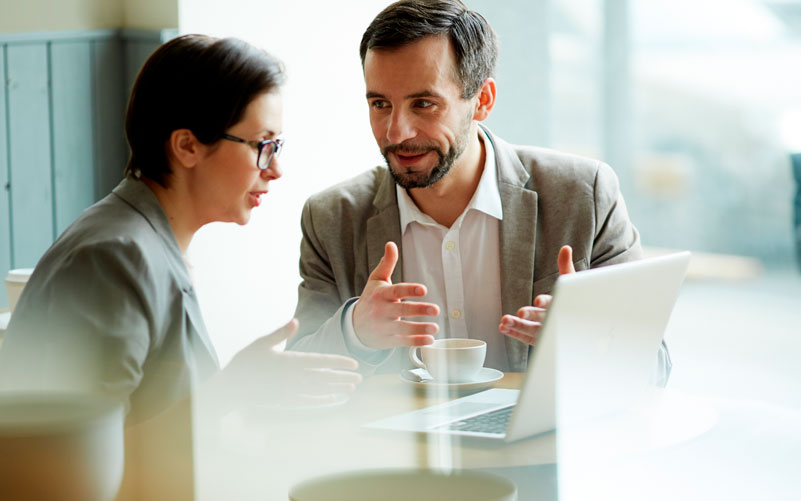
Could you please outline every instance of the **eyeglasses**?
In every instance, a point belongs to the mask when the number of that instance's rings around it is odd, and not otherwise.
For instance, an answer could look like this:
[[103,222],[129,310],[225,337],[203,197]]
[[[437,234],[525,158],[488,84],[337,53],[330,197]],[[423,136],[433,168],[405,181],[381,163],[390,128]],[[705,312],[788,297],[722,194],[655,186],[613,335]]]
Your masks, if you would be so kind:
[[251,141],[227,134],[222,134],[222,139],[224,139],[240,143],[246,144],[258,150],[256,166],[259,170],[266,170],[269,166],[271,161],[274,156],[279,156],[284,142],[283,139],[256,141]]

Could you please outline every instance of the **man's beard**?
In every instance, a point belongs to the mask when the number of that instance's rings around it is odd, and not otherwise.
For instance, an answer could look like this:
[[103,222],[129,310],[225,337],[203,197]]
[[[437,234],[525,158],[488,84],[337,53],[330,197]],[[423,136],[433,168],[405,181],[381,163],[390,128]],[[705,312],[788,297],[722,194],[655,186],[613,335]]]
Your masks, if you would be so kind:
[[[390,172],[396,184],[405,189],[418,188],[425,188],[433,185],[445,176],[450,170],[455,160],[460,157],[466,148],[468,136],[472,122],[472,115],[466,122],[456,139],[455,144],[449,147],[446,153],[435,145],[391,144],[381,150]],[[439,159],[438,163],[428,171],[416,172],[399,167],[406,172],[397,172],[390,162],[389,155],[398,152],[416,155],[424,154],[431,151],[435,152]]]
[[[440,148],[434,146],[416,147],[405,147],[401,145],[391,145],[383,150],[383,154],[388,166],[390,172],[396,184],[405,189],[429,187],[439,181],[451,168],[455,159],[462,153],[463,149],[457,146],[449,148],[446,155]],[[413,154],[422,154],[433,150],[439,158],[438,163],[431,169],[427,171],[413,172],[400,167],[406,172],[399,172],[393,167],[388,158],[389,154],[398,151]]]

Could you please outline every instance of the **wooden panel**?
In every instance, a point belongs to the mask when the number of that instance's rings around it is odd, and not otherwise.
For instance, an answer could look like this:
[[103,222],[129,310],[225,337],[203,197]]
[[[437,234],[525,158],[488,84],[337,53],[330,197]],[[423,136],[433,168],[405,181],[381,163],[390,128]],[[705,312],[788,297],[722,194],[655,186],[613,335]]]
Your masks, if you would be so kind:
[[[0,44],[0,279],[4,279],[7,272],[11,267],[11,239],[9,205],[8,167],[7,132],[6,96],[5,53],[5,46]],[[3,286],[0,290],[0,308],[8,306],[7,290]]]
[[50,120],[48,82],[48,52],[46,43],[8,45],[6,56],[8,84],[8,126],[11,194],[12,266],[17,267],[33,267],[52,242],[54,230],[51,167]]
[[56,233],[60,234],[81,212],[95,201],[95,179],[93,153],[93,135],[91,45],[89,41],[74,42],[59,42],[51,44],[51,74],[53,146],[55,221]]
[[124,68],[122,54],[122,42],[118,39],[93,42],[92,78],[94,89],[94,108],[96,199],[100,199],[110,192],[121,180],[124,167],[128,157],[128,152],[124,134],[124,117],[127,98],[124,88]]

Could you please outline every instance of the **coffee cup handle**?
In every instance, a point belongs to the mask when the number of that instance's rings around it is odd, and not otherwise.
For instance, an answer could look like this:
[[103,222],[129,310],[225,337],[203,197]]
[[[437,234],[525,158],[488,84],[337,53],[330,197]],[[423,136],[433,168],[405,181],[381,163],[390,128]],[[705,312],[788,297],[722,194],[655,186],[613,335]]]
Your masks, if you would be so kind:
[[419,357],[417,350],[421,347],[417,346],[409,348],[409,358],[412,364],[419,368],[426,369],[424,364]]

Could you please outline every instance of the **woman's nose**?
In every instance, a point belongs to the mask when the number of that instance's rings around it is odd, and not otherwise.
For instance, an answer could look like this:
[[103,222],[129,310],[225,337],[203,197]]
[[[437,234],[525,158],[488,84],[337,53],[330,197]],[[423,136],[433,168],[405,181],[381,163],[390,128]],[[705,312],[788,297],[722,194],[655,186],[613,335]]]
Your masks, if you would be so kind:
[[280,163],[281,163],[278,157],[274,156],[270,161],[268,168],[261,171],[262,178],[267,179],[276,179],[280,178],[283,174]]

